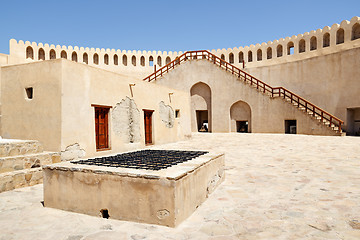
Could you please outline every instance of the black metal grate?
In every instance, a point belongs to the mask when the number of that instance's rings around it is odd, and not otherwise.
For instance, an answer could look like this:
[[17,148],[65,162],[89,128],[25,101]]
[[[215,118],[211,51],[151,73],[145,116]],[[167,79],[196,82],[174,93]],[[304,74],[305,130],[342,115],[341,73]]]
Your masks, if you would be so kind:
[[196,158],[209,152],[203,151],[189,151],[167,150],[140,150],[140,151],[125,153],[112,156],[82,160],[75,161],[71,161],[71,163],[77,164],[94,165],[99,166],[116,167],[133,168],[138,169],[157,170],[164,169],[183,162]]

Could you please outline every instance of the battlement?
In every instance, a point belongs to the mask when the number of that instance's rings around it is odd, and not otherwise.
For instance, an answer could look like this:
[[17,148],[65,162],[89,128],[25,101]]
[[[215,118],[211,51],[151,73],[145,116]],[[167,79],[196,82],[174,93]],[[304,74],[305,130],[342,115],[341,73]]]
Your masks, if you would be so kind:
[[[278,64],[284,62],[295,61],[303,59],[345,50],[356,47],[360,47],[360,17],[353,17],[350,21],[344,20],[340,24],[336,24],[294,36],[259,44],[242,47],[223,49],[211,50],[212,53],[233,64],[241,67],[244,62],[246,67],[256,67],[266,65]],[[128,68],[138,72],[142,68],[146,71],[151,70],[155,64],[160,67],[169,63],[184,52],[160,51],[118,50],[112,49],[65,46],[45,44],[12,39],[10,41],[10,56],[13,60],[12,63],[39,60],[45,60],[59,58],[65,58],[71,60],[112,70]]]

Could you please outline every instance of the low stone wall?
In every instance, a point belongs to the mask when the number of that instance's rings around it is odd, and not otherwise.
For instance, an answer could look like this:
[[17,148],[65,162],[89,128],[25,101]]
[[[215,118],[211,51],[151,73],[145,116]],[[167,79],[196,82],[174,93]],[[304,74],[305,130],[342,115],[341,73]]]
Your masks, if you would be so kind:
[[106,167],[74,164],[70,162],[64,162],[43,167],[44,173],[44,206],[97,216],[104,216],[104,211],[111,218],[122,220],[127,220],[175,227],[192,214],[201,203],[205,201],[208,196],[224,179],[224,154],[216,153],[209,153],[192,160],[164,169],[157,171],[138,169]]

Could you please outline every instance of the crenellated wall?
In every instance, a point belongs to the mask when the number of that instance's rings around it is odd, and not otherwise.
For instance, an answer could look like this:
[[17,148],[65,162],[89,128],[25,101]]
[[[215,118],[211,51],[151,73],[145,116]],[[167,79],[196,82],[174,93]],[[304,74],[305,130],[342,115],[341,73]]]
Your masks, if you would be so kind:
[[154,71],[154,64],[158,68],[167,64],[183,53],[184,52],[138,51],[108,49],[90,48],[68,46],[52,45],[27,41],[25,42],[21,40],[17,42],[15,39],[10,39],[10,64],[14,64],[42,60],[46,60],[59,58],[63,58],[90,65],[111,71],[130,75],[139,79]]
[[[211,52],[229,62],[240,67],[245,63],[245,68],[251,68],[278,64],[292,61],[296,61],[337,52],[360,46],[360,17],[353,17],[350,21],[344,20],[340,24],[336,24],[295,36],[283,38],[265,43],[236,48],[211,50]],[[184,52],[147,51],[104,49],[54,45],[39,43],[10,39],[10,52],[9,63],[22,63],[27,61],[44,60],[61,57],[113,71],[132,75],[136,77],[142,78],[154,70],[154,65],[160,67],[173,60]]]

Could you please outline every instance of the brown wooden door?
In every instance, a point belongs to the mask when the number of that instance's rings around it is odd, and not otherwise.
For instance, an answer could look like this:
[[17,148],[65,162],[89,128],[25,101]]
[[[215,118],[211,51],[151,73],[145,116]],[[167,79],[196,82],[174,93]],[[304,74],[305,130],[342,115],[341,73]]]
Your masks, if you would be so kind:
[[144,119],[145,137],[145,144],[152,144],[152,117],[153,111],[151,110],[144,110]]
[[109,147],[108,125],[108,118],[109,108],[95,107],[95,122],[96,142],[96,148],[97,150],[104,149],[108,149]]

